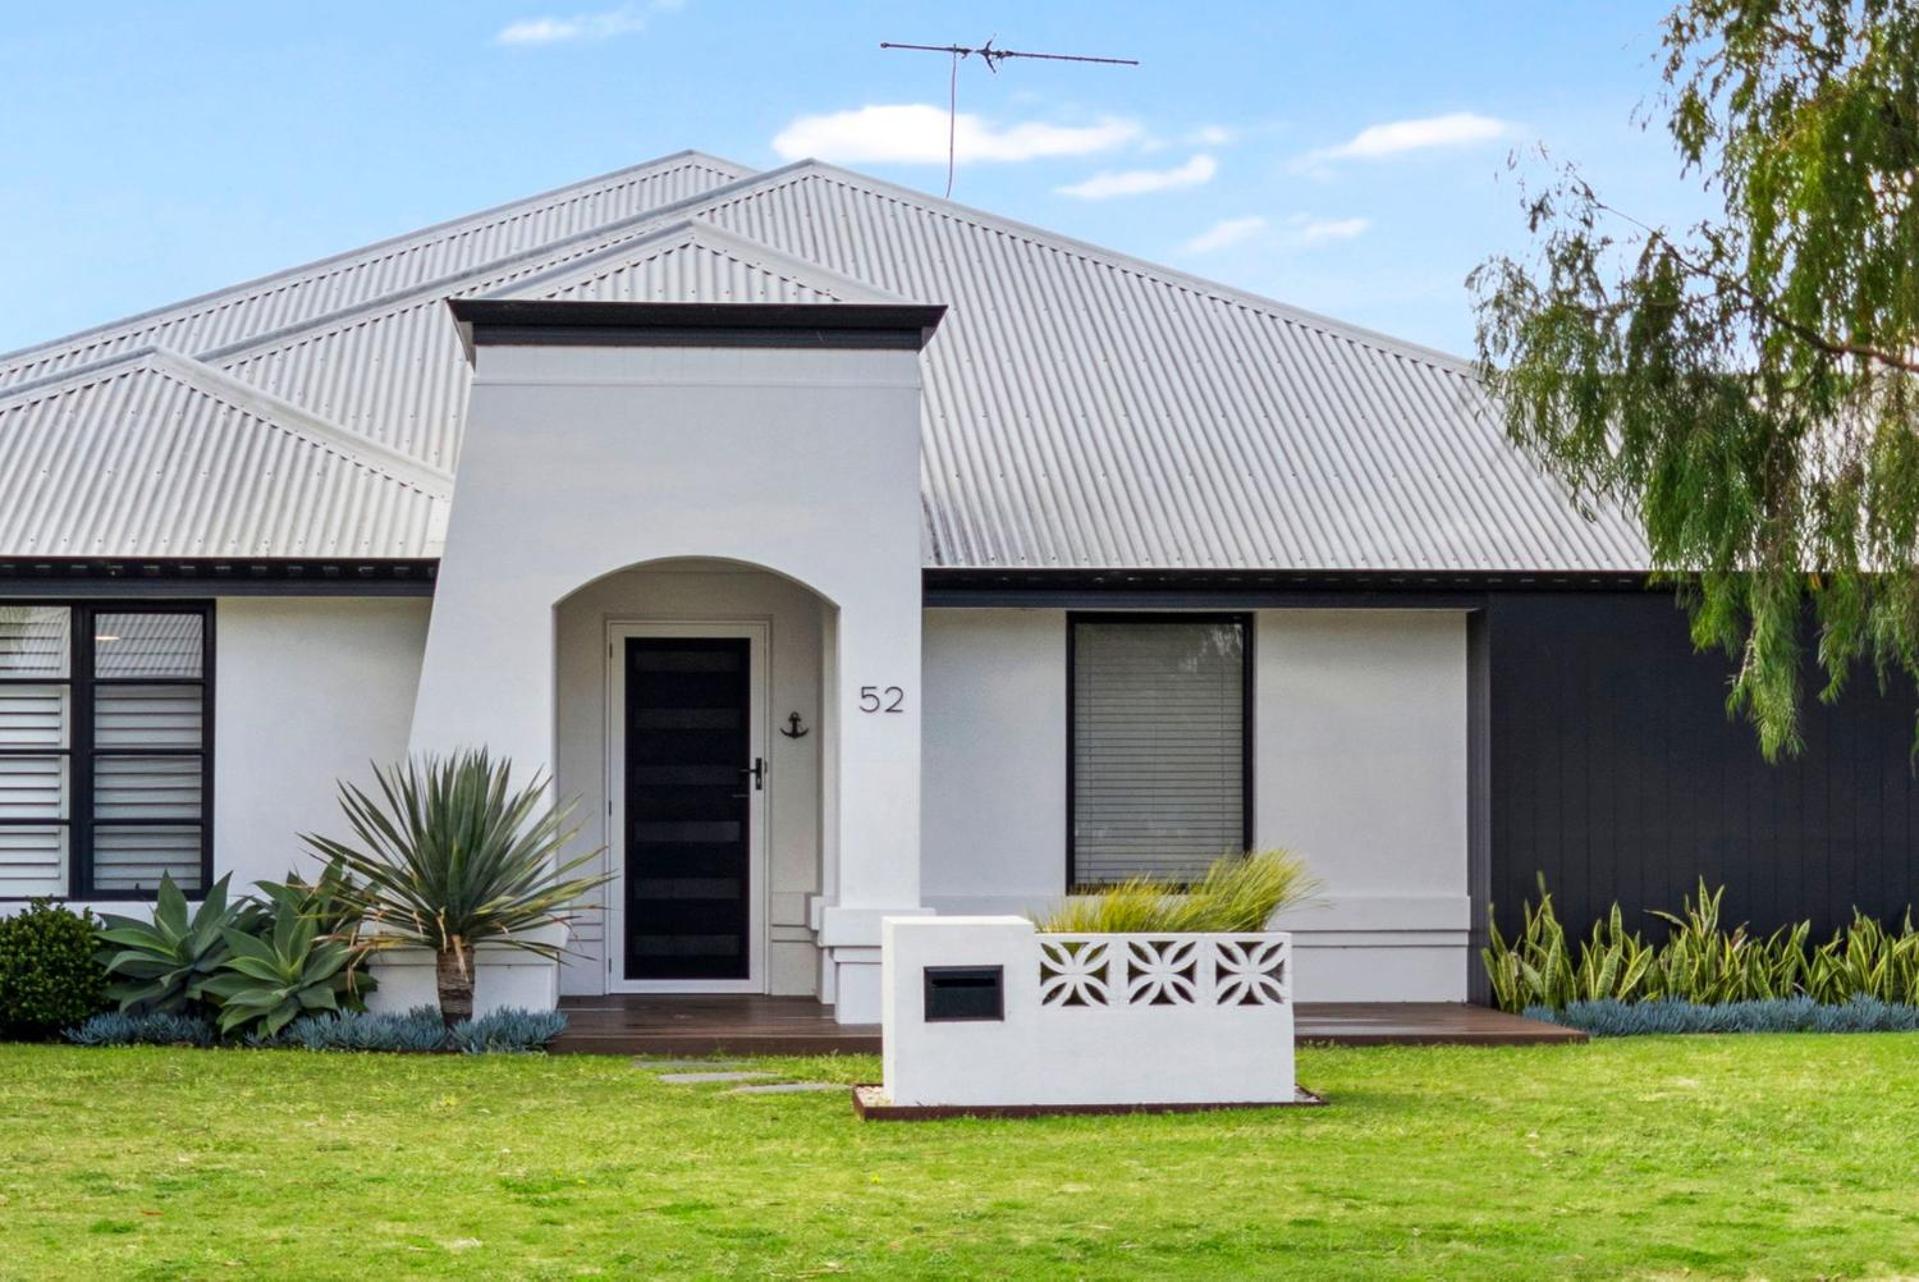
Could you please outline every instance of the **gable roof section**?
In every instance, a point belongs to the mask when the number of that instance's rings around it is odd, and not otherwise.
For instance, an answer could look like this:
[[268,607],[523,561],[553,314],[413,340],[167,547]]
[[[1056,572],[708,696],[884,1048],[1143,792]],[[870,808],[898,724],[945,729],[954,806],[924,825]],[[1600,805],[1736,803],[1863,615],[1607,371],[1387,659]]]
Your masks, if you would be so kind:
[[633,242],[624,242],[600,253],[514,282],[488,295],[495,298],[611,302],[690,302],[796,304],[901,302],[897,296],[698,221],[680,220]]
[[109,358],[140,347],[161,346],[192,354],[241,342],[449,277],[673,204],[749,175],[751,170],[689,150],[487,210],[0,357],[0,388]]
[[[1647,557],[1634,525],[1614,511],[1583,520],[1560,490],[1507,443],[1469,366],[1452,357],[815,161],[755,175],[690,152],[314,266],[0,361],[0,380],[97,361],[103,349],[154,333],[187,334],[195,360],[370,449],[415,460],[435,475],[456,465],[469,372],[445,299],[459,297],[772,302],[905,301],[948,304],[947,319],[924,353],[923,545],[928,566],[969,568],[1590,571],[1643,569]],[[668,203],[636,210],[642,199],[691,189]],[[0,555],[19,555],[7,534]]]
[[80,374],[33,383],[0,407],[0,544],[13,556],[60,558],[378,558],[435,556],[440,551],[453,478],[370,443],[357,441],[294,407],[276,403],[256,390],[161,349],[141,349]]

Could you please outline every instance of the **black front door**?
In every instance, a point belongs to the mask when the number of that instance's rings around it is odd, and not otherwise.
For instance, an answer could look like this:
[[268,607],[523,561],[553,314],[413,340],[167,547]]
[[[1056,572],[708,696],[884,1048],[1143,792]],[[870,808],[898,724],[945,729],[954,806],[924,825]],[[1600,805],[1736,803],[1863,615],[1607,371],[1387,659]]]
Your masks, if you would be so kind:
[[751,792],[763,782],[750,755],[750,641],[743,638],[630,638],[625,641],[625,979],[749,979]]

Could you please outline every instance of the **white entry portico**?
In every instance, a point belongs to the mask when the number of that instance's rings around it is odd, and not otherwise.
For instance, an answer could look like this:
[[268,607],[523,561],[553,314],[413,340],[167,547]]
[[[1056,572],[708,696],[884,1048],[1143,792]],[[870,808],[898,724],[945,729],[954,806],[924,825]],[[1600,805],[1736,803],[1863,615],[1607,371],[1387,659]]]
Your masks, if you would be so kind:
[[[805,899],[802,924],[819,953],[818,993],[845,1023],[877,1018],[881,918],[921,910],[919,850],[920,724],[920,351],[942,308],[884,304],[696,304],[461,301],[453,304],[475,364],[457,479],[458,502],[440,568],[410,742],[416,752],[486,744],[525,771],[554,772],[561,760],[561,606],[582,588],[634,567],[693,558],[757,568],[805,588],[818,599],[817,889]],[[757,913],[751,947],[765,958],[771,909]],[[767,990],[764,962],[750,972],[745,986]],[[649,624],[697,624],[701,616],[672,620],[647,611]],[[775,693],[754,715],[786,715]],[[715,637],[738,629],[738,617],[713,621]],[[748,892],[770,906],[764,875]]]

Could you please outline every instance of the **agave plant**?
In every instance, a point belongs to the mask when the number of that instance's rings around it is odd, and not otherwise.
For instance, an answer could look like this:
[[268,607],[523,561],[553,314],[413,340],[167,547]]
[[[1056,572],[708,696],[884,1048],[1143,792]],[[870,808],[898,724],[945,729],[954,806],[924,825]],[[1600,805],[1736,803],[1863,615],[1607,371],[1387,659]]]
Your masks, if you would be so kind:
[[112,982],[106,992],[123,1011],[131,1009],[167,1013],[190,1011],[207,1003],[207,987],[231,953],[228,932],[242,931],[257,917],[258,907],[243,902],[228,906],[228,877],[223,877],[210,888],[198,910],[189,915],[188,901],[169,875],[162,874],[151,921],[103,913],[99,938],[110,946],[99,956]]
[[222,963],[222,972],[203,983],[202,990],[220,1003],[219,1030],[224,1035],[257,1023],[259,1032],[270,1037],[302,1014],[340,1009],[340,995],[351,990],[355,947],[342,939],[320,937],[320,918],[302,911],[301,888],[262,884],[273,900],[272,929],[264,938],[230,927],[221,933],[231,953]]
[[576,831],[567,825],[568,808],[549,805],[544,776],[513,789],[510,763],[479,749],[443,758],[430,755],[375,769],[377,797],[347,782],[340,786],[341,803],[358,843],[310,835],[303,839],[326,860],[335,861],[359,883],[345,879],[340,895],[364,920],[372,947],[422,946],[434,951],[441,1016],[449,1026],[472,1015],[475,946],[487,942],[558,961],[564,945],[539,937],[540,932],[569,927],[578,916],[577,901],[607,880],[605,875],[573,876],[600,857],[598,849],[562,863],[561,853]]

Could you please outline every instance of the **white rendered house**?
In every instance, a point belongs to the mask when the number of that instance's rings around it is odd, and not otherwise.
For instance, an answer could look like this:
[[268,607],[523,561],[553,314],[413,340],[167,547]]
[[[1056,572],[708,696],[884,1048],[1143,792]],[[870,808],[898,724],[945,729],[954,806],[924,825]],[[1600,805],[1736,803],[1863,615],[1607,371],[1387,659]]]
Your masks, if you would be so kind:
[[[1559,618],[1561,597],[1617,621],[1579,635],[1640,632],[1644,548],[1616,513],[1588,520],[1506,443],[1462,361],[821,163],[760,172],[686,152],[0,358],[0,899],[138,900],[166,870],[187,886],[277,876],[301,859],[298,833],[340,831],[334,784],[407,752],[483,744],[552,775],[615,879],[563,968],[523,960],[482,975],[483,1002],[631,991],[814,994],[850,1023],[876,1019],[883,917],[1019,912],[1133,872],[1186,873],[1227,850],[1287,845],[1327,882],[1327,903],[1291,917],[1301,1000],[1465,1000],[1491,888],[1594,855],[1593,808],[1524,774],[1544,760],[1571,777],[1577,715],[1536,718],[1518,666],[1504,696],[1495,621]],[[1671,781],[1651,737],[1641,752],[1613,745],[1604,767],[1642,793]],[[1602,708],[1615,706],[1593,682],[1534,680]],[[1682,791],[1704,826],[1725,799]]]

